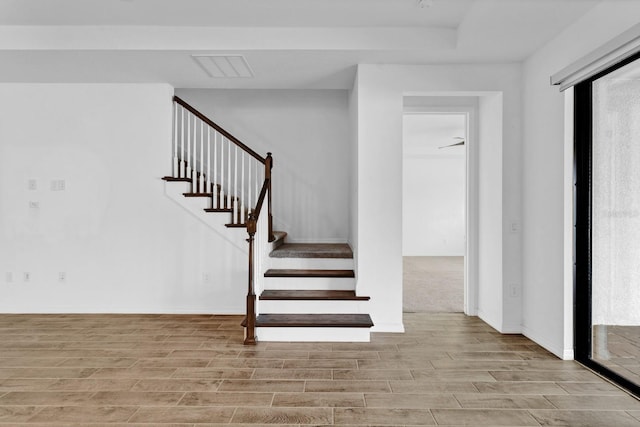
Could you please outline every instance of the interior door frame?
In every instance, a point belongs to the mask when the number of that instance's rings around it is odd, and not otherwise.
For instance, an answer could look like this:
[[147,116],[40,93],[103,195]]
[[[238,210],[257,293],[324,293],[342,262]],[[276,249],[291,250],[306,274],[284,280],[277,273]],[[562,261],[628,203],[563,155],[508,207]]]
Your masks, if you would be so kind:
[[[478,217],[479,213],[478,186],[478,153],[477,144],[478,136],[477,132],[478,105],[447,105],[443,102],[440,106],[436,104],[427,106],[404,107],[403,114],[460,114],[466,116],[465,172],[465,239],[464,272],[464,313],[469,316],[478,316],[478,310]],[[455,96],[445,98],[460,98]],[[437,97],[440,101],[443,97]]]

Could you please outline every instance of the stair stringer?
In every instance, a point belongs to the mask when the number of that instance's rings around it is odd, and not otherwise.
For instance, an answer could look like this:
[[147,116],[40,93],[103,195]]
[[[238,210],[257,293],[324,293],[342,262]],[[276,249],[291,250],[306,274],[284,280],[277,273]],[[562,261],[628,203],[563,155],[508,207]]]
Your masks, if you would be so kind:
[[185,197],[184,194],[191,191],[191,184],[187,182],[165,182],[165,195],[174,202],[190,214],[202,222],[228,242],[244,252],[248,254],[248,245],[246,241],[248,236],[244,228],[239,229],[226,227],[231,217],[231,213],[224,212],[220,213],[208,213],[203,210],[209,207],[210,199],[197,197]]

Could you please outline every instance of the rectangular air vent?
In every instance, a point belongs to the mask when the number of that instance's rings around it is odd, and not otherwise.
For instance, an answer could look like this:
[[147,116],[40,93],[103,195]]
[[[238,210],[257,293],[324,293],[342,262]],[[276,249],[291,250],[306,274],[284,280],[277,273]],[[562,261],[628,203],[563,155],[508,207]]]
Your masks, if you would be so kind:
[[210,78],[250,78],[254,76],[252,71],[243,55],[191,55],[194,60]]

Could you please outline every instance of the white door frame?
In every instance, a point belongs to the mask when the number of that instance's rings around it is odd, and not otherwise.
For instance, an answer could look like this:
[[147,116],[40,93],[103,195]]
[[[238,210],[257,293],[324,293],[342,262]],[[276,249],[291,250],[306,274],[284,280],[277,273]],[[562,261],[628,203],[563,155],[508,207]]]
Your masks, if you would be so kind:
[[[478,136],[478,108],[477,97],[473,97],[475,101],[461,104],[455,101],[461,97],[453,96],[444,98],[437,96],[427,105],[404,107],[403,114],[466,114],[466,138],[465,142],[466,158],[466,169],[465,233],[464,288],[464,314],[471,316],[478,316],[478,274],[479,256],[478,252],[479,204],[478,192],[479,160],[479,151],[477,146]],[[451,98],[451,106],[446,100]],[[426,95],[425,99],[432,98]]]

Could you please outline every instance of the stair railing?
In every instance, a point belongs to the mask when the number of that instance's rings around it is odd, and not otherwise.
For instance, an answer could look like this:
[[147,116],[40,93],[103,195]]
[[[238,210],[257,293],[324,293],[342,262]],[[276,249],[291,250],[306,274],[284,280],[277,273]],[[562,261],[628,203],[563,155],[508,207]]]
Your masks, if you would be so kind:
[[[255,243],[255,236],[264,236],[263,232],[258,234],[258,230],[263,228],[265,224],[265,216],[260,217],[262,206],[266,197],[269,192],[270,183],[270,179],[266,178],[262,187],[255,209],[250,212],[247,221],[247,232],[249,236],[247,240],[249,244],[249,261],[248,290],[246,302],[247,311],[245,322],[245,345],[256,345],[256,340],[255,331],[256,315],[258,311],[256,305],[256,292],[257,284],[255,271],[261,271],[261,266],[262,254],[254,249]],[[265,248],[260,240],[257,245],[258,248]]]
[[[249,273],[245,337],[245,344],[255,344],[256,292],[257,282],[255,272],[261,265],[269,242],[275,240],[273,231],[271,174],[274,161],[270,152],[264,158],[180,98],[174,95],[173,128],[173,159],[172,170],[173,178],[191,182],[192,190],[196,195],[212,196],[211,212],[231,212],[231,222],[226,226],[233,227],[246,227],[249,237]],[[260,216],[265,199],[267,203],[267,215]]]

